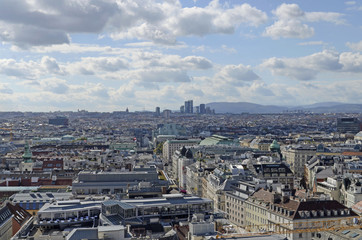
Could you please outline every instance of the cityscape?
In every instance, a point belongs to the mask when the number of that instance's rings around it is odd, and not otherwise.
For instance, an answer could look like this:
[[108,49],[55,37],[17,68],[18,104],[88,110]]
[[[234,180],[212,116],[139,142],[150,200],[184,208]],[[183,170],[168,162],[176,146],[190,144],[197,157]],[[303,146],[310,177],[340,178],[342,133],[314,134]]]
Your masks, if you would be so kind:
[[180,111],[162,110],[133,112],[128,109],[107,113],[79,110],[75,112],[1,112],[1,179],[0,186],[2,239],[218,239],[353,239],[361,234],[360,221],[362,198],[362,113],[334,113],[286,112],[271,114],[219,114],[204,108],[205,104],[193,106],[193,100],[186,100]]
[[163,0],[0,0],[0,240],[238,240],[362,240],[362,2],[354,0],[273,0],[215,0],[207,1]]

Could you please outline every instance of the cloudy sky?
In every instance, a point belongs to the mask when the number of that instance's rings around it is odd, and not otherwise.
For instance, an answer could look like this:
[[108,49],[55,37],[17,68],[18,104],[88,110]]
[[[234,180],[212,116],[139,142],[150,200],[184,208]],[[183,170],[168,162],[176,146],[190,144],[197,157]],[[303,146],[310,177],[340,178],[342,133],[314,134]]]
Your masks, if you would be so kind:
[[193,99],[195,104],[219,101],[244,101],[262,104],[295,105],[331,101],[354,103],[362,103],[362,1],[322,0],[281,1],[277,0],[233,0],[227,1],[181,0],[0,0],[0,111],[48,111],[85,109],[91,111],[139,110],[152,110],[156,107],[176,109],[186,100]]

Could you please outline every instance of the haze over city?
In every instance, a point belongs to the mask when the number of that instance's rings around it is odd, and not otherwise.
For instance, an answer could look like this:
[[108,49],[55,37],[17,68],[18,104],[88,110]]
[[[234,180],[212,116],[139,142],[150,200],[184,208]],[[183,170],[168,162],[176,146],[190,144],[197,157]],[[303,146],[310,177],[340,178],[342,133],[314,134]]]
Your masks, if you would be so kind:
[[1,0],[0,5],[0,110],[5,111],[56,111],[84,109],[94,111],[141,110],[154,110],[155,106],[177,110],[185,100],[193,99],[195,103],[224,102],[251,102],[260,104],[299,105],[330,101],[348,103],[362,103],[362,40],[362,4],[358,1],[323,0],[283,1],[258,0],[250,1],[155,1],[151,0],[139,1],[45,1]]

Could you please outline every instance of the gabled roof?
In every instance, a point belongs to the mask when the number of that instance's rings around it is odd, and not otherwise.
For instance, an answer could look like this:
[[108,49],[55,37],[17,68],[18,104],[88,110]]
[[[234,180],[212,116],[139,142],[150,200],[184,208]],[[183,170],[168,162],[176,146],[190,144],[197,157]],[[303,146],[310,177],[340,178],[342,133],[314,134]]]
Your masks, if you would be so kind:
[[18,222],[21,226],[22,225],[31,217],[31,214],[29,213],[17,204],[14,205],[9,202],[5,205],[9,208],[10,212],[14,215],[14,220]]
[[286,210],[291,211],[292,214],[286,217],[293,219],[297,219],[314,218],[335,217],[351,217],[358,216],[355,212],[351,210],[342,204],[334,200],[322,200],[300,201],[290,199],[284,202],[280,201],[275,202],[274,200],[276,192],[270,191],[272,192],[262,189],[257,190],[250,198],[260,201],[271,204],[277,208],[281,208]]

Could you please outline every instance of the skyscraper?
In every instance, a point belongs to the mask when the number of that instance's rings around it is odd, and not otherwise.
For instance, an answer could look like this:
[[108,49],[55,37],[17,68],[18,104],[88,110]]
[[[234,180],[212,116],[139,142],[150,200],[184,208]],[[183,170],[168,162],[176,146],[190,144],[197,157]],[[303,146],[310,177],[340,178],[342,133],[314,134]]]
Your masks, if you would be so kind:
[[194,107],[196,108],[196,112],[195,110],[196,114],[198,114],[200,113],[200,107],[198,106]]
[[200,104],[200,109],[199,107],[200,111],[200,114],[205,114],[206,112],[206,105],[204,104]]
[[189,101],[185,101],[185,113],[193,113],[193,100],[187,100]]
[[159,116],[160,114],[160,107],[156,107],[155,112],[156,116]]

